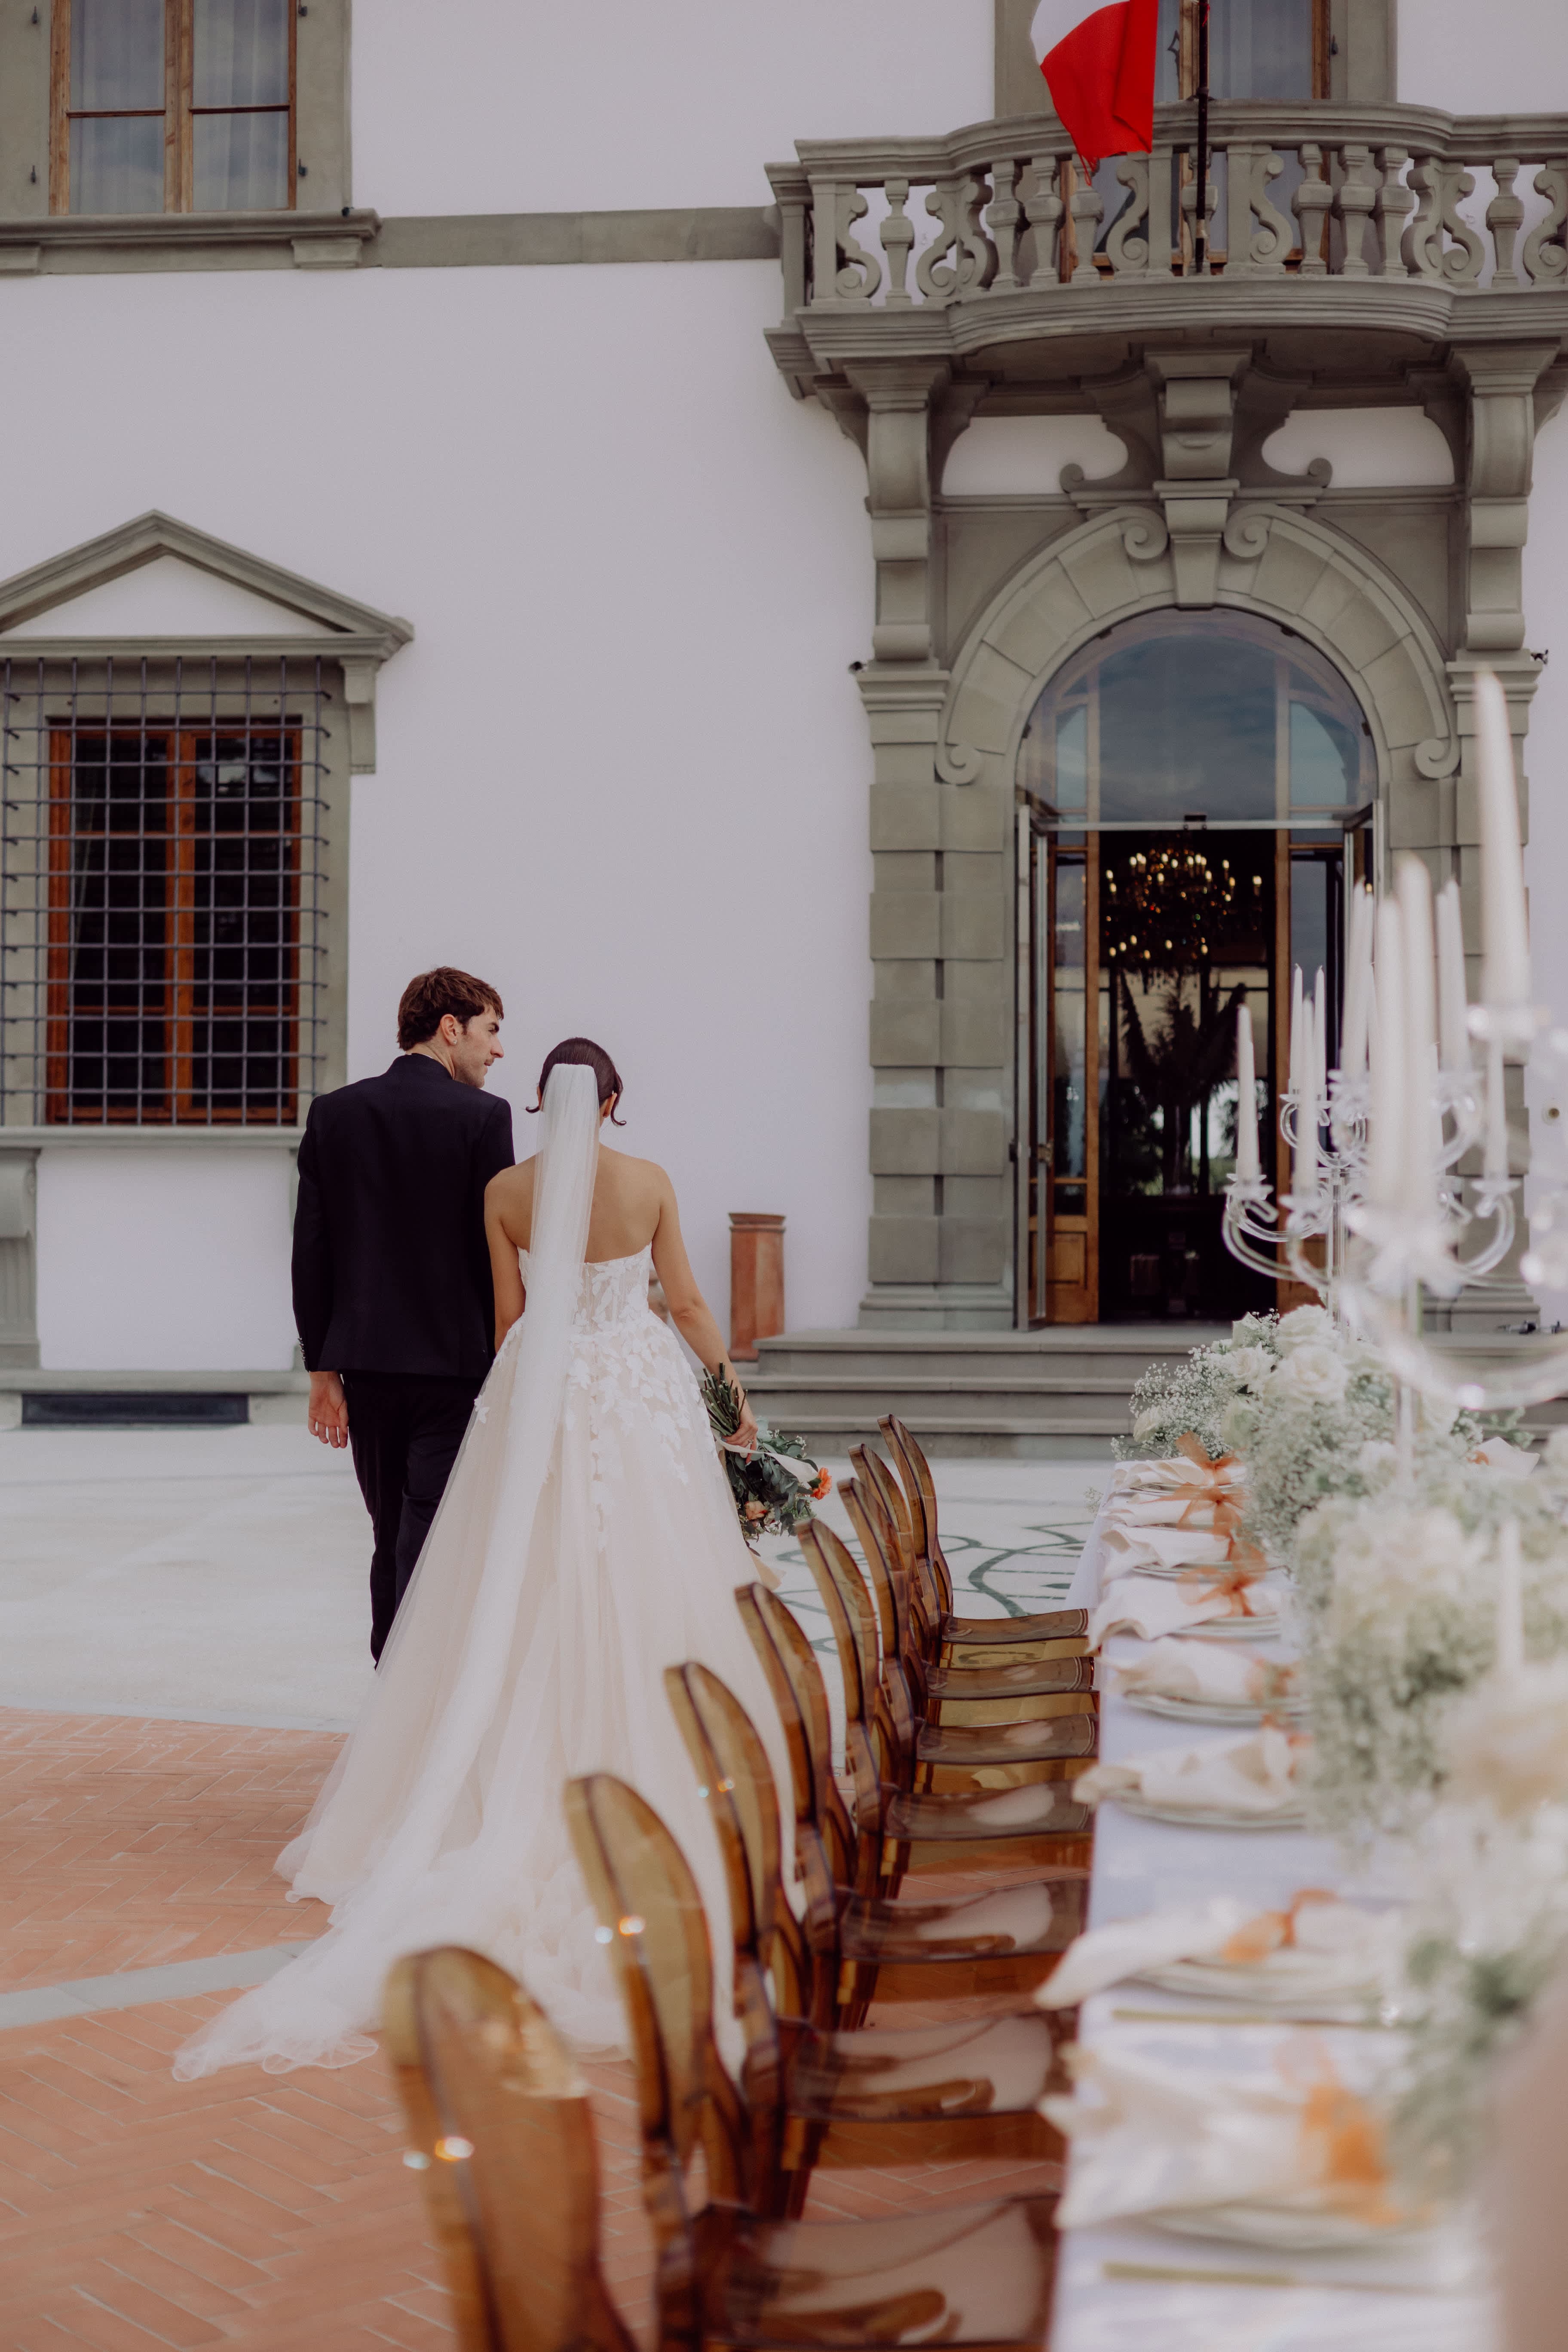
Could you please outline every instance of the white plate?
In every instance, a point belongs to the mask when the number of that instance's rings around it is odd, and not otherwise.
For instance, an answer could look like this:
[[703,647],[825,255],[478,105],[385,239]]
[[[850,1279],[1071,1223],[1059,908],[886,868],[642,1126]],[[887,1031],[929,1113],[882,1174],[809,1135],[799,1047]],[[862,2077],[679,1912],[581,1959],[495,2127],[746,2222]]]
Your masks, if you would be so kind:
[[1200,1622],[1173,1630],[1172,1633],[1162,1638],[1201,1638],[1232,1640],[1274,1641],[1279,1638],[1282,1629],[1277,1612],[1265,1616],[1239,1617]]
[[1367,2250],[1405,2244],[1425,2232],[1414,2228],[1377,2227],[1356,2216],[1332,2210],[1239,2202],[1220,2206],[1164,2210],[1140,2217],[1165,2233],[1184,2237],[1229,2242],[1299,2252]]
[[1222,1830],[1261,1831],[1283,1830],[1294,1831],[1306,1826],[1305,1810],[1298,1804],[1263,1815],[1237,1814],[1213,1809],[1158,1804],[1131,1793],[1119,1793],[1105,1799],[1138,1817],[1177,1825]]
[[1327,2006],[1343,2010],[1347,2022],[1358,2022],[1379,1994],[1375,1985],[1348,1983],[1343,1975],[1325,1969],[1284,1971],[1256,1964],[1229,1964],[1187,1960],[1152,1966],[1139,1972],[1138,1980],[1175,1994],[1220,2000],[1251,2009],[1277,2009],[1286,2015],[1303,2008],[1317,2015]]
[[1290,1700],[1268,1708],[1256,1703],[1192,1700],[1154,1693],[1123,1691],[1118,1694],[1131,1707],[1172,1720],[1226,1726],[1256,1726],[1267,1716],[1285,1717],[1299,1720],[1305,1717],[1305,1703]]

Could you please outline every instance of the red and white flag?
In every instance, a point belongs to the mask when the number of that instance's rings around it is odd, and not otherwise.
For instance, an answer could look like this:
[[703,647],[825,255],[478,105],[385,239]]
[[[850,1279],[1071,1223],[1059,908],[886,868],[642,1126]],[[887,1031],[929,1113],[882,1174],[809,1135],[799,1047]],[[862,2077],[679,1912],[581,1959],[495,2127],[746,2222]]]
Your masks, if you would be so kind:
[[1113,5],[1094,6],[1082,0],[1041,0],[1031,26],[1034,45],[1057,111],[1090,173],[1106,155],[1151,151],[1159,0],[1113,0]]

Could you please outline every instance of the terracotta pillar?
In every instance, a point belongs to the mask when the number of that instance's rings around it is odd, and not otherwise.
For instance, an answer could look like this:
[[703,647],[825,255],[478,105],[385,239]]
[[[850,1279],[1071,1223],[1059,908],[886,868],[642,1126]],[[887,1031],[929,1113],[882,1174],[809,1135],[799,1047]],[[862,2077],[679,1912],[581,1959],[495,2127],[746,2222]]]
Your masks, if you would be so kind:
[[784,1328],[784,1216],[760,1213],[731,1213],[731,1358],[737,1361],[755,1361],[759,1339],[781,1333]]

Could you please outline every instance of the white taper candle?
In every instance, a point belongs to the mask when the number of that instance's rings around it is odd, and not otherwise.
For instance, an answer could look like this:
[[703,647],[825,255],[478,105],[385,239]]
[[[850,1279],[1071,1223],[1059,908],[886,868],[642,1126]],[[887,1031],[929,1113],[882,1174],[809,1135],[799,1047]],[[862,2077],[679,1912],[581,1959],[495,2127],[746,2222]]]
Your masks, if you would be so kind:
[[1504,1521],[1499,1536],[1497,1555],[1498,1571],[1495,1671],[1500,1680],[1510,1683],[1518,1678],[1525,1663],[1522,1613],[1522,1583],[1519,1523],[1511,1514]]
[[1359,884],[1352,893],[1349,916],[1344,995],[1339,1066],[1345,1080],[1358,1079],[1367,1073],[1374,904],[1371,892]]
[[1484,950],[1482,1000],[1490,1008],[1522,1005],[1530,1000],[1530,967],[1527,915],[1513,753],[1506,699],[1495,675],[1481,671],[1473,681],[1481,859],[1482,931]]
[[1239,1181],[1255,1183],[1261,1173],[1252,1018],[1249,1003],[1244,998],[1237,1007],[1237,1073],[1238,1089],[1235,1173]]
[[1436,907],[1440,1053],[1442,1070],[1451,1073],[1468,1071],[1471,1064],[1459,887],[1451,878],[1437,895]]
[[1407,1213],[1415,1218],[1428,1217],[1435,1206],[1440,1175],[1435,1086],[1437,1065],[1434,947],[1430,880],[1424,863],[1408,855],[1400,860],[1396,883],[1404,938],[1405,1038],[1404,1066],[1405,1117],[1403,1202]]
[[1380,1210],[1397,1210],[1402,1206],[1405,1128],[1404,1066],[1405,1055],[1404,951],[1401,910],[1397,901],[1385,898],[1377,908],[1375,968],[1377,1018],[1371,1045],[1371,1124],[1368,1186],[1370,1202]]

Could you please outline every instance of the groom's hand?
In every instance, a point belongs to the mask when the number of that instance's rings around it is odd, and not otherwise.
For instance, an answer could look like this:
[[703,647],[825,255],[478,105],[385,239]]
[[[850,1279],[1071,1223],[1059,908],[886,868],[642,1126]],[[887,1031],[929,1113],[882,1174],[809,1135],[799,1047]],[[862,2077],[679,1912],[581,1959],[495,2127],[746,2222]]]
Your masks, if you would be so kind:
[[313,1371],[310,1376],[307,1419],[309,1432],[328,1446],[340,1449],[349,1443],[348,1409],[341,1380],[336,1371]]

